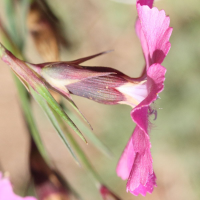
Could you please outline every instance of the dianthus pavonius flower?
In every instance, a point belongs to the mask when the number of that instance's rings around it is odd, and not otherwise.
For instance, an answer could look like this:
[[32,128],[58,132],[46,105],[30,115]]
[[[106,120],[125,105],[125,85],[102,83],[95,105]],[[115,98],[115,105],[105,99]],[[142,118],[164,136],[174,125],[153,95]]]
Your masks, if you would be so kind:
[[58,92],[72,102],[71,94],[81,96],[95,101],[100,103],[113,105],[116,104],[126,104],[132,106],[131,116],[136,125],[135,129],[122,155],[117,167],[117,174],[123,179],[128,179],[127,190],[136,195],[141,194],[146,195],[147,191],[151,193],[156,185],[155,181],[156,177],[153,171],[152,160],[150,149],[151,145],[149,135],[149,115],[157,112],[149,106],[158,98],[158,94],[163,90],[166,70],[161,64],[166,56],[171,46],[169,40],[172,30],[169,26],[170,20],[166,15],[164,11],[160,11],[154,7],[152,9],[153,0],[139,0],[136,5],[138,14],[138,18],[136,22],[136,32],[141,42],[146,64],[144,71],[141,77],[136,78],[132,78],[115,69],[104,67],[90,67],[79,65],[83,62],[105,53],[105,52],[73,61],[65,62],[56,62],[37,64],[33,64],[21,61],[15,57],[0,44],[0,55],[4,61],[10,65],[25,86],[28,84],[37,92],[38,86],[44,84],[48,87]]
[[145,196],[147,192],[152,193],[154,186],[156,186],[156,177],[153,170],[152,162],[152,158],[150,150],[151,147],[149,135],[149,115],[153,113],[156,115],[156,111],[152,109],[150,105],[158,98],[158,94],[164,89],[164,84],[166,69],[161,64],[166,56],[171,46],[169,39],[173,30],[169,26],[170,18],[166,16],[164,10],[159,11],[157,8],[153,7],[153,0],[139,0],[136,5],[138,14],[138,18],[136,22],[136,31],[141,43],[146,63],[145,72],[144,70],[147,90],[147,95],[131,112],[131,116],[136,125],[136,127],[121,157],[117,167],[117,173],[123,180],[128,178],[127,191],[129,191],[135,195],[141,194]]

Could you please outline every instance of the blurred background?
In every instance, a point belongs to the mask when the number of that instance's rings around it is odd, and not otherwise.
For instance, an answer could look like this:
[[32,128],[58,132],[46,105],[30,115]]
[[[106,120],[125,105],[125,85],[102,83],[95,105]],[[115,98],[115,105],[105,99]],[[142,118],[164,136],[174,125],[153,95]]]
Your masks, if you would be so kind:
[[[157,178],[157,187],[152,194],[147,194],[145,199],[152,200],[195,200],[200,198],[200,113],[200,94],[199,90],[200,80],[200,2],[196,0],[186,1],[160,0],[153,5],[164,10],[171,20],[170,26],[174,29],[170,40],[172,48],[162,64],[167,70],[164,92],[160,94],[161,99],[155,102],[158,110],[158,116],[150,133],[152,146],[153,165]],[[46,0],[50,7],[62,23],[68,42],[66,48],[61,48],[61,60],[72,60],[87,56],[107,50],[114,49],[113,52],[84,63],[88,66],[107,66],[117,69],[130,76],[137,77],[141,72],[145,64],[140,44],[134,29],[135,22],[137,15],[135,5],[123,4],[108,0]],[[130,117],[131,108],[125,105],[119,105],[111,106],[99,104],[84,98],[73,96],[74,101],[91,124],[93,128],[93,132],[113,153],[113,157],[109,158],[104,155],[91,144],[85,145],[78,137],[77,140],[83,148],[88,157],[106,185],[120,197],[125,200],[144,199],[141,195],[136,197],[126,192],[126,182],[117,177],[115,170],[119,158],[135,126]],[[0,60],[0,165],[4,171],[9,171],[12,182],[15,186],[15,191],[22,194],[30,178],[28,157],[30,141],[23,120],[16,88],[9,67]],[[37,104],[33,102],[34,115],[46,148],[55,166],[77,191],[87,200],[100,200],[101,196],[85,170],[78,167],[61,141],[43,112]],[[25,45],[24,53],[29,62],[38,63],[44,62],[39,54],[29,33],[27,32],[24,39]],[[69,114],[84,133],[90,130],[83,124],[79,125],[80,119],[69,110]],[[6,18],[0,0],[0,16],[6,24]]]

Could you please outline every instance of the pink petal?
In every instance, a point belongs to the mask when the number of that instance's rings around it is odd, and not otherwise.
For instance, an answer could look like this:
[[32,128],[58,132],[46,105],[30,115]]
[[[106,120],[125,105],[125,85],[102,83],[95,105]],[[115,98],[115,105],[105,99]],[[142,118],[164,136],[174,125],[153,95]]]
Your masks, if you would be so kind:
[[123,179],[123,180],[128,179],[129,176],[132,168],[132,166],[134,162],[136,153],[135,152],[133,146],[132,139],[132,135],[128,142],[119,161],[117,167],[116,172],[117,170],[117,175]]
[[[123,179],[127,178],[129,173],[130,173],[129,177],[127,184],[127,191],[129,191],[135,195],[141,194],[145,196],[147,192],[152,193],[154,186],[156,186],[156,177],[153,171],[152,158],[150,150],[151,146],[148,132],[149,126],[149,122],[148,118],[149,114],[150,104],[158,98],[158,94],[163,90],[166,70],[163,66],[160,65],[163,61],[169,50],[171,45],[169,42],[169,40],[172,30],[169,26],[170,21],[169,17],[166,16],[164,11],[160,11],[156,8],[152,8],[153,1],[141,0],[137,2],[138,19],[136,22],[136,32],[140,39],[146,62],[146,67],[145,74],[147,81],[147,97],[136,106],[131,112],[131,116],[136,125],[134,132],[131,139],[127,145],[118,164],[117,170],[117,174],[123,178]],[[130,172],[130,167],[132,163],[132,168]]]
[[159,11],[157,8],[149,8],[149,6],[144,6],[143,1],[138,1],[137,6],[138,15],[138,19],[136,22],[136,32],[139,37],[141,41],[142,46],[146,62],[146,68],[148,69],[149,66],[155,63],[159,63],[161,64],[166,56],[171,46],[169,39],[171,35],[173,29],[169,27],[170,19],[171,18],[167,17],[164,10]]
[[131,116],[134,122],[147,134],[148,134],[148,108],[151,103],[157,99],[158,95],[164,88],[164,82],[165,78],[166,68],[165,68],[159,64],[152,64],[147,71],[147,82],[148,96],[138,105],[131,111]]
[[151,8],[152,8],[154,0],[138,0],[137,3],[139,3],[141,5],[147,5]]
[[5,178],[2,178],[2,173],[0,173],[0,200],[37,200],[33,197],[24,197],[24,198],[19,196],[15,194],[14,193],[12,189],[11,183],[10,183],[9,179]]
[[151,145],[149,140],[149,136],[142,130],[137,125],[132,136],[133,152],[135,152],[134,161],[130,175],[127,184],[127,191],[129,191],[135,195],[137,195],[140,193],[145,196],[147,192],[148,192],[152,193],[154,185],[156,185],[154,176],[151,176],[155,173],[153,171],[152,158],[150,150]]
[[117,167],[117,174],[123,179],[125,179],[129,177],[127,185],[127,191],[130,191],[132,194],[137,195],[140,193],[145,196],[147,192],[151,193],[153,191],[153,187],[156,186],[155,180],[156,178],[154,172],[153,173],[152,159],[150,151],[151,144],[150,143],[148,135],[137,126],[136,127],[133,134],[126,147],[121,157]]
[[156,188],[156,177],[154,173],[150,175],[149,174],[148,180],[145,186],[144,187],[141,183],[134,191],[129,191],[136,196],[140,194],[143,194],[141,195],[146,196],[146,194],[147,192],[152,193],[154,188],[155,186]]
[[103,199],[106,200],[110,200],[108,199],[112,200],[110,199],[115,200],[119,200],[121,199],[114,194],[114,193],[107,189],[109,188],[105,187],[107,186],[101,185],[100,189],[100,193]]
[[127,84],[124,84],[119,87],[117,87],[117,90],[121,92],[126,98],[126,102],[122,102],[125,103],[134,107],[139,104],[139,103],[145,99],[148,94],[147,87],[147,82],[148,81],[144,80],[139,83],[128,82]]
[[[130,141],[125,151],[121,158],[118,166],[118,170],[121,176],[127,177],[129,167],[127,167],[126,155],[129,155],[130,162],[134,163],[133,164],[132,169],[128,181],[127,186],[127,190],[136,195],[140,193],[145,196],[147,192],[151,193],[155,184],[155,176],[153,176],[153,172],[152,159],[150,150],[151,146],[148,133],[149,122],[148,121],[148,112],[149,106],[152,102],[156,100],[158,93],[162,91],[164,87],[163,83],[165,78],[166,69],[159,64],[152,64],[147,71],[147,82],[148,96],[137,106],[132,110],[131,115],[133,120],[137,125],[132,136],[132,147]],[[124,170],[119,166],[126,166],[126,170],[122,171]],[[131,153],[127,154],[126,151],[132,151],[132,159],[131,157]],[[122,162],[125,161],[125,163]]]

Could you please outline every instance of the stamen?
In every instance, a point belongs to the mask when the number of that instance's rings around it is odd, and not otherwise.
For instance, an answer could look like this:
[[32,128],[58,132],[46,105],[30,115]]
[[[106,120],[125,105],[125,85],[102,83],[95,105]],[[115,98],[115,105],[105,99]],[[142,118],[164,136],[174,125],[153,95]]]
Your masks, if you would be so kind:
[[154,120],[158,119],[157,118],[157,110],[154,110],[154,116],[155,114]]
[[157,110],[153,109],[150,107],[149,108],[149,115],[154,115],[154,119],[152,120],[156,120],[157,118]]

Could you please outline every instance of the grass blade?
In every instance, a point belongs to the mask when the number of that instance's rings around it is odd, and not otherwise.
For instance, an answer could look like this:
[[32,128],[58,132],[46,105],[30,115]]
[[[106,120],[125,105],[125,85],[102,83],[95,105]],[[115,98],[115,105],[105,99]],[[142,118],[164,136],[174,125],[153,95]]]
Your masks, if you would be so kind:
[[52,109],[51,106],[49,106],[47,102],[36,92],[30,87],[29,88],[32,95],[39,105],[40,105],[47,115],[52,124],[59,135],[64,143],[66,145],[72,156],[79,165],[80,165],[80,164],[76,156],[70,146],[70,145],[67,140],[61,128],[60,127],[54,114],[55,114],[55,110]]
[[63,108],[68,114],[69,112],[71,116],[69,117],[73,118],[74,121],[78,123],[82,130],[84,130],[84,133],[88,139],[92,142],[94,146],[98,148],[101,152],[105,154],[106,156],[111,157],[113,156],[113,154],[108,147],[104,145],[96,135],[84,125],[83,124],[83,123],[74,113],[70,112],[63,101],[62,102],[61,104]]
[[76,132],[81,139],[87,143],[87,142],[82,133],[81,132],[74,123],[69,117],[63,110],[57,102],[52,96],[44,85],[41,85],[41,86],[37,88],[37,91],[48,103],[62,118],[63,120],[67,122],[70,127]]
[[43,145],[43,143],[41,139],[40,135],[33,117],[31,108],[29,98],[29,94],[25,88],[16,76],[13,74],[15,82],[16,83],[19,94],[20,99],[22,108],[24,113],[25,118],[29,129],[32,136],[41,154],[48,164],[50,162],[46,151]]

